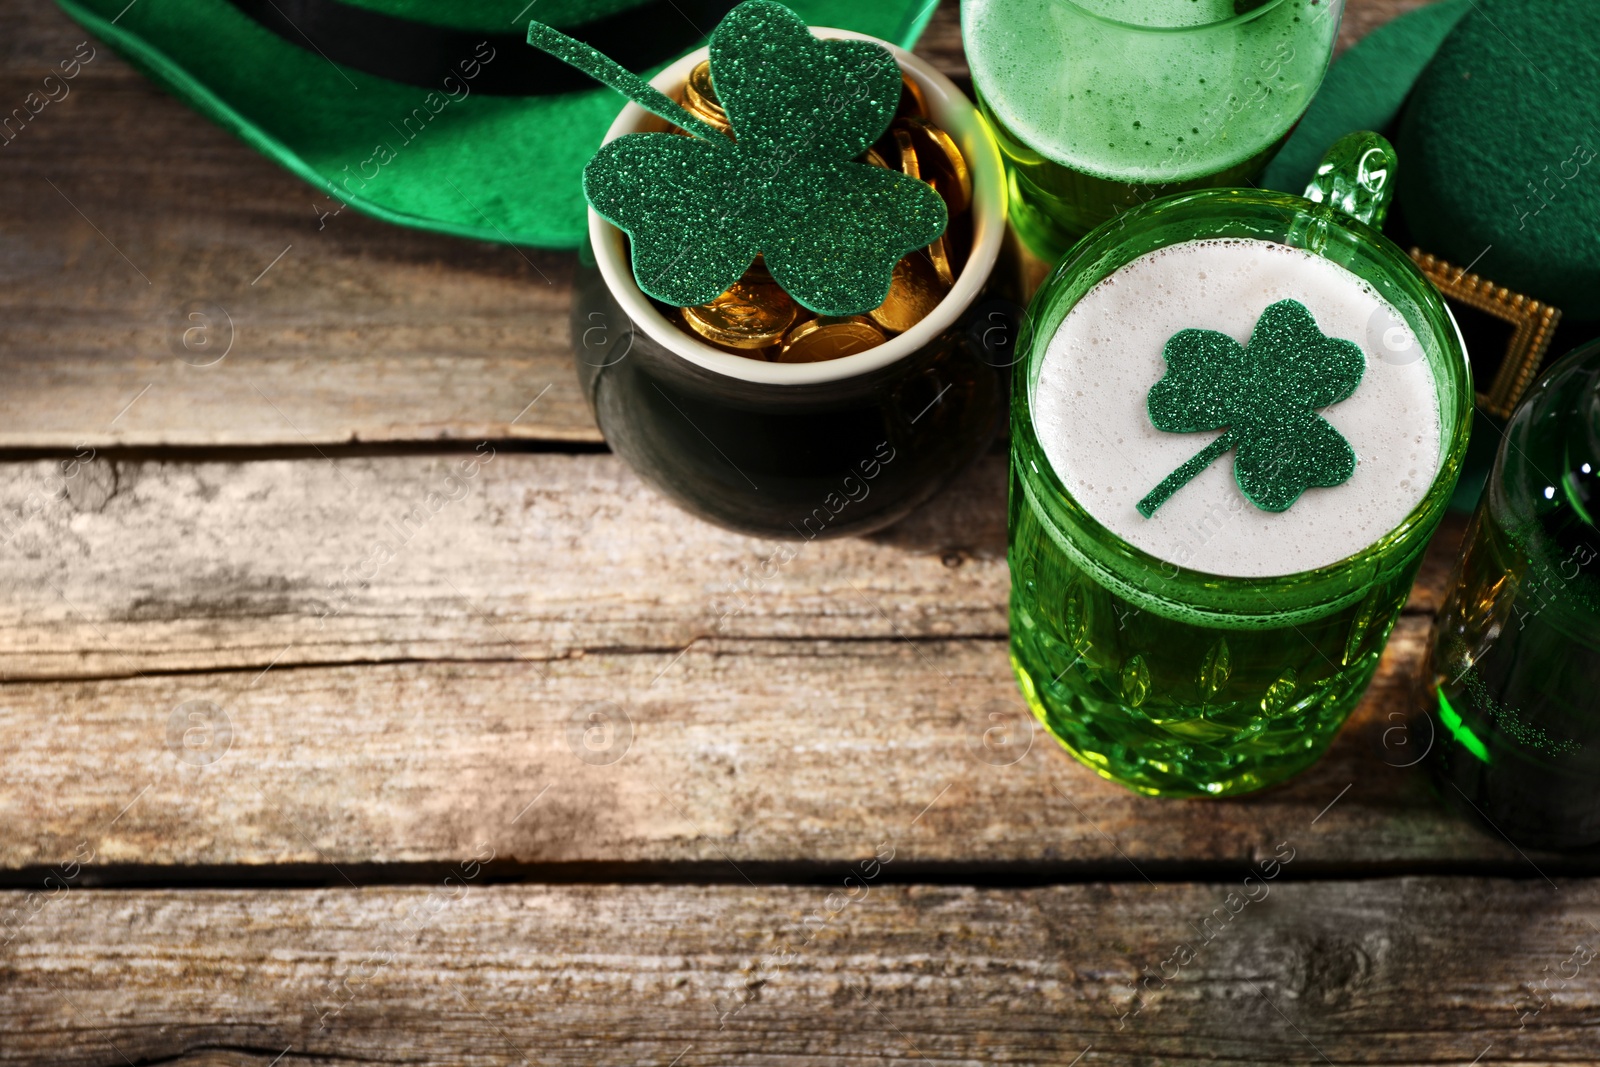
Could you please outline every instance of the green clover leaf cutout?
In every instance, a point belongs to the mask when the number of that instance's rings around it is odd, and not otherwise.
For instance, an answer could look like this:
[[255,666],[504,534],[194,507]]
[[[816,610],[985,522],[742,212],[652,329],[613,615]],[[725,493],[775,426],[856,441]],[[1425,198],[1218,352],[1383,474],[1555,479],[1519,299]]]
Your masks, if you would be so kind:
[[714,30],[710,45],[711,78],[735,133],[731,140],[592,48],[535,21],[529,25],[529,43],[585,71],[690,134],[646,133],[627,134],[603,145],[584,169],[584,193],[595,211],[631,237],[635,277],[644,293],[677,307],[704,304],[730,288],[760,254],[773,277],[796,301],[820,315],[858,315],[878,307],[888,295],[894,265],[907,253],[935,242],[947,225],[945,203],[930,185],[895,171],[854,162],[888,127],[901,94],[901,70],[889,50],[869,41],[817,39],[793,10],[768,0],[748,0],[732,10]]
[[1154,427],[1165,432],[1191,433],[1223,429],[1227,431],[1168,476],[1136,506],[1147,519],[1176,491],[1231,449],[1235,451],[1234,474],[1241,491],[1257,508],[1274,513],[1288,509],[1308,487],[1333,487],[1349,480],[1356,467],[1356,454],[1342,435],[1316,411],[1352,396],[1363,376],[1367,358],[1355,342],[1324,336],[1307,308],[1293,299],[1271,304],[1258,318],[1246,347],[1217,331],[1187,328],[1170,337],[1162,351],[1168,370],[1147,395],[1147,412]]

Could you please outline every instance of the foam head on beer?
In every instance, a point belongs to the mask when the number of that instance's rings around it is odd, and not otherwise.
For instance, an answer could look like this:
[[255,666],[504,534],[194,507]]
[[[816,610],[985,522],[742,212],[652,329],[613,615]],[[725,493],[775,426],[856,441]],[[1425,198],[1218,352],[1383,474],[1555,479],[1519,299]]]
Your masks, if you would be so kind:
[[[1353,556],[1398,526],[1426,495],[1441,464],[1441,424],[1436,384],[1424,350],[1400,313],[1366,282],[1337,263],[1289,246],[1261,240],[1209,239],[1176,244],[1147,254],[1114,271],[1083,296],[1058,327],[1040,364],[1032,401],[1033,424],[1042,449],[1066,490],[1102,525],[1134,547],[1184,569],[1225,576],[1268,577],[1313,570]],[[1296,300],[1308,309],[1323,335],[1353,341],[1366,355],[1366,371],[1353,395],[1318,411],[1354,448],[1356,472],[1343,485],[1308,489],[1284,512],[1269,512],[1250,503],[1236,483],[1231,452],[1205,468],[1147,518],[1136,507],[1145,493],[1224,432],[1166,433],[1152,425],[1145,402],[1151,388],[1167,370],[1162,351],[1170,337],[1190,327],[1220,331],[1245,346],[1262,311],[1281,300]]]
[[1286,0],[1256,16],[1242,18],[1234,0],[963,0],[963,39],[975,83],[996,118],[1017,138],[1052,162],[1110,181],[1163,183],[1201,178],[1240,164],[1274,144],[1300,117],[1319,83],[1340,23],[1329,0]]

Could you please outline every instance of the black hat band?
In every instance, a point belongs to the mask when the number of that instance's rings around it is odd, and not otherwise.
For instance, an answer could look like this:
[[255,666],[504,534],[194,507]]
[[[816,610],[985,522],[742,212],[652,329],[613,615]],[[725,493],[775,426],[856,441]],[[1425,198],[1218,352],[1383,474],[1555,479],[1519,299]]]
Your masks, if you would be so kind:
[[[526,44],[526,21],[507,34],[464,30],[408,20],[334,0],[230,0],[241,12],[290,43],[317,53],[333,63],[386,79],[423,88],[446,89],[470,75],[471,91],[503,96],[546,96],[595,89],[596,83],[583,73]],[[737,0],[647,0],[636,7],[561,29],[636,72],[649,70],[699,45]]]

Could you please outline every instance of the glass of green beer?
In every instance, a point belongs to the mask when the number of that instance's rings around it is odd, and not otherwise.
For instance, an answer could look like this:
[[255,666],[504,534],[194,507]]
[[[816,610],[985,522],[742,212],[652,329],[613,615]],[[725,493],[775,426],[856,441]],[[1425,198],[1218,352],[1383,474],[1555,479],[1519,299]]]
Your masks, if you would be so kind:
[[1247,184],[1264,168],[1305,110],[1322,79],[1336,39],[1344,0],[963,0],[962,34],[980,107],[991,125],[1007,162],[1012,223],[1032,252],[1054,263],[1078,237],[1114,214],[1160,195],[1204,188]]
[[[1368,684],[1455,483],[1466,447],[1474,394],[1460,334],[1436,290],[1401,251],[1374,228],[1386,206],[1393,152],[1376,134],[1352,134],[1330,152],[1308,197],[1237,188],[1181,194],[1136,207],[1088,235],[1053,272],[1035,297],[1013,388],[1009,536],[1012,663],[1029,707],[1073,755],[1103,776],[1150,795],[1223,796],[1252,791],[1296,774],[1319,758]],[[1358,346],[1365,365],[1358,385],[1343,400],[1307,403],[1348,442],[1355,461],[1347,481],[1304,490],[1286,510],[1267,511],[1242,494],[1233,451],[1207,460],[1240,423],[1210,423],[1218,432],[1168,432],[1153,425],[1148,404],[1153,386],[1171,372],[1168,341],[1188,328],[1226,333],[1249,353],[1268,308],[1292,300],[1303,306],[1322,335]],[[1147,517],[1141,508],[1174,473],[1189,477]],[[1286,393],[1309,394],[1302,367],[1283,379]]]

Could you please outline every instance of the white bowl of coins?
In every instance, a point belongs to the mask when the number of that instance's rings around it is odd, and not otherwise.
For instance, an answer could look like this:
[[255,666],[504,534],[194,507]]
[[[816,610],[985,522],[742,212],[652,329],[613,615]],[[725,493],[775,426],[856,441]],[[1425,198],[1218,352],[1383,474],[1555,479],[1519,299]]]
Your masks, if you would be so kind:
[[[885,42],[848,31],[813,27],[816,37],[875,41],[893,53],[905,77],[900,107],[887,132],[859,161],[900,170],[929,183],[946,201],[950,225],[936,244],[912,253],[897,264],[888,300],[868,315],[822,318],[800,306],[768,276],[759,257],[735,287],[701,308],[671,308],[647,296],[634,280],[627,235],[590,210],[590,234],[596,269],[578,268],[573,318],[575,356],[595,417],[612,448],[649,481],[690,510],[726,526],[763,535],[806,538],[865,532],[891,523],[929,496],[985,448],[997,424],[1004,393],[998,370],[984,355],[972,317],[999,255],[1005,224],[1004,170],[996,147],[970,100],[924,60]],[[651,83],[708,125],[728,128],[708,75],[708,49],[701,48],[661,72]],[[667,122],[629,102],[605,137],[672,129]]]
[[[1004,229],[1004,175],[1000,157],[974,106],[955,85],[919,57],[878,40],[896,56],[908,86],[894,124],[863,161],[902,170],[928,180],[946,199],[951,221],[947,235],[923,254],[906,256],[884,308],[854,321],[822,323],[764,278],[758,263],[747,277],[747,305],[755,304],[755,315],[719,315],[718,303],[671,313],[643,294],[633,278],[625,235],[590,209],[590,235],[598,268],[624,311],[641,331],[681,358],[720,375],[773,384],[805,384],[848,378],[890,365],[947,330],[979,294],[996,264]],[[708,78],[708,49],[701,49],[665,69],[651,83],[703,120],[724,129],[728,126]],[[628,133],[667,130],[667,123],[629,102],[608,131],[605,142]],[[813,28],[817,37],[876,40],[850,31]],[[726,328],[734,319],[767,319],[755,329]],[[816,337],[838,333],[835,344],[816,343]],[[739,299],[739,285],[723,296]]]

